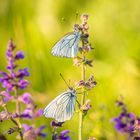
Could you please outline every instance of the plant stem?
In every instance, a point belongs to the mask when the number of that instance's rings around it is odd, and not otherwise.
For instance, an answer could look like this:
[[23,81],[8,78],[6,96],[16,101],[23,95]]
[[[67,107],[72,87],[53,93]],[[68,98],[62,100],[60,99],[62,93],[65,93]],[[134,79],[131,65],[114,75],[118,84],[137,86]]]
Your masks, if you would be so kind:
[[[21,112],[20,103],[18,97],[18,89],[19,88],[15,87],[15,91],[16,105],[16,112],[20,117]],[[23,140],[23,136],[21,130],[20,132],[22,125],[21,127],[20,118],[17,118],[17,122],[16,122],[19,129],[19,133],[21,138],[21,140]]]
[[20,103],[18,99],[18,90],[15,86],[15,92],[16,104],[16,112],[19,116],[21,113],[21,112],[20,109],[21,111],[20,107]]
[[54,127],[52,133],[52,140],[55,140],[57,136],[56,133],[56,127]]
[[[79,132],[78,139],[81,140],[82,140],[82,135],[83,121],[83,112],[84,111],[80,110],[79,115]],[[81,102],[81,106],[83,106],[85,102],[85,97],[86,91],[85,93],[85,88],[83,85],[82,89]],[[82,71],[81,69],[82,73],[82,80],[85,81],[85,77],[86,73],[85,74],[86,71],[84,63],[82,63]],[[85,54],[86,53],[82,52],[82,56],[83,62],[85,59]]]
[[82,129],[83,125],[82,127],[83,123],[83,116],[82,118],[83,114],[81,110],[79,113],[79,129],[78,133],[79,131],[78,140],[82,140]]
[[16,120],[12,118],[9,112],[6,104],[4,104],[3,107],[6,112],[8,115],[11,121],[17,126],[18,130],[21,140],[23,140],[23,135],[21,131],[21,128],[19,124]]
[[128,140],[131,140],[132,137],[131,134],[128,134]]

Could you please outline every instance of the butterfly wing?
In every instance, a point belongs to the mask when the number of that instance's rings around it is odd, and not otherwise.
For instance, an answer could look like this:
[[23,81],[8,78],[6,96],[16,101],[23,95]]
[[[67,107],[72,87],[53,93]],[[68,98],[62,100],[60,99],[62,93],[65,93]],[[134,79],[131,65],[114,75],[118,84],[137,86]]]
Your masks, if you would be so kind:
[[48,104],[46,108],[44,109],[44,113],[42,113],[46,116],[45,117],[51,118],[55,118],[55,113],[58,105],[61,100],[63,100],[63,95],[65,98],[64,94],[65,96],[65,92],[63,93],[58,96]]
[[67,120],[70,120],[72,117],[74,113],[76,100],[76,96],[72,96],[69,94],[68,94],[66,99],[65,102],[61,103],[61,105],[57,107],[59,108],[56,110],[56,114],[57,114],[55,119],[59,122],[63,122]]
[[71,92],[67,91],[69,92],[65,92],[56,97],[53,101],[49,103],[47,107],[44,109],[44,113],[45,117],[52,118],[53,118],[59,122],[63,122],[67,120],[71,119],[71,117],[72,117],[74,113],[76,100],[76,96],[71,94]]
[[51,53],[55,56],[66,57],[70,57],[68,58],[72,57],[75,57],[77,54],[78,50],[78,46],[81,35],[80,32],[76,31],[78,32],[75,31],[75,32],[70,33],[65,36],[58,41],[54,46],[52,49],[52,52]]

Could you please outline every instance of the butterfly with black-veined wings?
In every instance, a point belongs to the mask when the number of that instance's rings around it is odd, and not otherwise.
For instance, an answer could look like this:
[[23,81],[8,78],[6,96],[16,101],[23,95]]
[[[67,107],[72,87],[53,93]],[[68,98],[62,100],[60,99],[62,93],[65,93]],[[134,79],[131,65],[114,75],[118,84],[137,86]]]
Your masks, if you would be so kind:
[[66,92],[64,92],[58,96],[48,104],[46,108],[44,109],[44,113],[42,113],[46,116],[45,117],[49,118],[53,118],[57,121],[60,122],[64,122],[71,119],[73,115],[75,110],[76,98],[76,92],[73,88],[69,88]]
[[78,47],[81,36],[81,33],[79,28],[77,27],[79,26],[75,26],[75,28],[74,32],[69,33],[60,39],[53,47],[51,53],[55,56],[64,57],[71,58],[76,57],[76,56],[78,52]]

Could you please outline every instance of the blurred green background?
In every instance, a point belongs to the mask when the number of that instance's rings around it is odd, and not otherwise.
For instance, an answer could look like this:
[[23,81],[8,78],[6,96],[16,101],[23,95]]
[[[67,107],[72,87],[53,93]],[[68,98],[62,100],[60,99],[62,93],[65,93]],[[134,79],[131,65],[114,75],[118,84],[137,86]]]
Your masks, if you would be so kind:
[[[21,67],[28,66],[31,74],[29,79],[31,83],[30,87],[26,90],[32,93],[34,99],[39,107],[43,108],[55,97],[60,93],[68,89],[58,74],[61,72],[64,76],[66,80],[70,79],[72,84],[80,79],[81,76],[79,68],[72,66],[72,60],[64,58],[64,59],[52,56],[50,52],[52,47],[56,42],[59,39],[65,34],[71,31],[74,23],[80,23],[79,17],[75,21],[77,11],[80,15],[83,13],[89,13],[90,41],[95,49],[88,56],[93,59],[94,67],[87,69],[87,79],[92,72],[98,84],[89,94],[88,96],[92,101],[92,108],[84,121],[83,140],[86,140],[89,136],[93,136],[100,140],[126,140],[126,136],[121,135],[114,130],[113,125],[110,120],[119,113],[114,101],[121,95],[123,95],[128,106],[128,109],[140,116],[140,106],[139,102],[140,98],[140,39],[140,0],[86,0],[69,0],[71,1],[62,0],[0,0],[0,69],[4,70],[5,64],[5,56],[6,46],[9,38],[13,38],[15,43],[18,48],[24,50],[26,58],[23,62],[19,62]],[[70,134],[72,140],[77,140],[78,126],[77,120],[79,115],[76,113],[73,119],[64,124],[63,129],[68,129],[72,132]],[[37,121],[37,125],[46,124],[47,126],[46,131],[48,135],[47,139],[51,140],[51,132],[50,123],[51,119],[47,119],[43,117]],[[6,127],[1,124],[0,131],[2,131]],[[7,138],[11,139],[11,135]]]

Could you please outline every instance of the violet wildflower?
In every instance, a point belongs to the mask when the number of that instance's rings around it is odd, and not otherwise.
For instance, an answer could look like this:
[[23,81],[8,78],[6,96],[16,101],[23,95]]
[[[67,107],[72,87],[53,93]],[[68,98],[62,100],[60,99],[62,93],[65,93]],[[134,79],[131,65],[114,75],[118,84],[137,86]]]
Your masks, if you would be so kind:
[[43,109],[38,109],[35,113],[35,117],[38,117],[43,115]]
[[41,137],[45,138],[46,136],[46,134],[42,132],[45,128],[45,126],[42,126],[38,128],[33,127],[35,126],[30,126],[26,124],[21,125],[23,126],[24,132],[23,130],[23,134],[25,138],[25,139],[30,140],[28,139],[33,140],[37,140],[38,135],[40,137]]
[[70,140],[70,136],[68,136],[68,135],[70,131],[68,130],[63,130],[60,134],[59,138],[57,139],[60,140]]
[[96,86],[97,82],[95,81],[93,76],[91,75],[87,81],[81,80],[77,83],[78,88],[86,87],[85,88],[87,89],[85,90],[90,90],[94,88]]
[[15,113],[15,114],[12,115],[12,118],[17,118],[28,119],[32,119],[32,117],[27,113],[21,113],[20,115]]
[[0,80],[1,84],[4,80],[8,80],[9,79],[9,75],[5,72],[0,71],[0,75],[3,77],[0,77]]
[[51,126],[54,127],[62,127],[62,124],[65,122],[55,122],[54,119],[51,123]]
[[32,126],[30,126],[26,124],[22,124],[24,131],[24,133],[30,130],[31,128],[32,130]]
[[26,80],[22,79],[20,81],[19,79],[18,86],[21,90],[24,90],[29,84],[30,83]]
[[30,104],[31,102],[31,95],[28,93],[24,93],[21,97],[22,102],[26,104]]
[[25,69],[19,69],[17,74],[16,77],[21,79],[25,77],[25,76],[29,76],[30,75],[28,71],[28,68],[23,68]]
[[8,91],[6,92],[11,92],[12,91],[14,87],[14,83],[13,83],[8,80],[4,80],[2,83],[2,87],[6,89]]
[[62,124],[65,122],[57,122],[53,120],[51,123],[52,128],[53,126],[52,136],[52,140],[70,140],[70,138],[67,134],[71,131],[67,130],[63,130],[60,134],[59,136],[56,131],[58,127],[62,127]]
[[[135,114],[131,112],[128,112],[127,108],[126,107],[126,106],[123,101],[121,101],[117,100],[116,102],[118,107],[121,107],[122,110],[120,114],[116,117],[115,117],[112,119],[115,124],[114,126],[117,131],[119,132],[128,134],[128,135],[130,138],[134,136],[131,134],[137,133],[135,134],[139,134],[140,130],[140,123],[139,118],[137,118]],[[136,139],[136,138],[137,137],[133,138]]]
[[91,75],[87,81],[86,80],[85,87],[89,90],[93,89],[96,85],[97,83],[94,79],[93,75]]
[[36,140],[37,138],[37,134],[36,136],[35,131],[33,127],[26,124],[23,124],[22,126],[24,130],[23,133],[24,138],[28,140],[30,139],[31,140]]
[[122,112],[120,113],[118,117],[113,118],[113,120],[115,123],[115,127],[119,132],[126,133],[132,133],[134,131],[134,127],[135,119],[136,118],[134,114],[133,113],[129,113],[126,108],[125,104],[121,101],[116,101],[118,106],[121,106],[122,108]]
[[44,124],[43,126],[39,127],[36,131],[36,133],[37,135],[43,137],[44,139],[47,135],[46,134],[42,132],[46,127]]
[[52,137],[52,140],[70,140],[70,136],[68,136],[68,135],[70,131],[68,130],[64,130],[60,132],[60,135],[57,135],[57,133],[54,133]]
[[[15,132],[18,132],[20,136],[20,139],[23,140],[23,138],[32,140],[36,140],[38,137],[46,137],[46,133],[45,135],[42,131],[44,130],[45,126],[42,126],[38,128],[36,128],[33,126],[26,125],[24,124],[22,125],[20,121],[21,119],[33,119],[37,117],[42,116],[43,112],[43,110],[39,109],[40,110],[36,110],[36,106],[34,103],[30,94],[26,92],[20,96],[19,95],[19,91],[20,89],[23,90],[29,85],[29,82],[24,78],[30,75],[27,68],[18,69],[17,61],[21,59],[24,59],[24,55],[22,51],[19,51],[15,52],[15,46],[12,40],[10,40],[7,47],[6,58],[7,56],[7,64],[8,64],[6,68],[7,68],[8,72],[6,72],[0,71],[0,83],[2,84],[3,90],[4,91],[0,92],[1,98],[2,99],[0,103],[4,110],[3,109],[0,113],[0,121],[9,120],[11,120],[15,125],[7,131],[7,134],[11,134]],[[14,100],[15,102],[16,100],[16,109],[12,112],[8,110],[8,106],[7,102],[9,102],[9,103]],[[21,105],[23,105],[23,108],[24,110],[21,109]],[[21,126],[23,127],[24,131],[23,133],[22,130]],[[14,93],[15,93],[15,95],[11,95]]]
[[82,111],[86,112],[93,106],[91,105],[90,104],[91,101],[90,100],[86,100],[85,104],[79,108],[81,109],[79,110],[84,110]]
[[11,72],[13,72],[13,71],[16,67],[16,65],[14,63],[15,59],[14,61],[14,56],[13,52],[15,48],[15,46],[12,40],[12,38],[8,43],[7,48],[7,52],[6,53],[8,61],[7,63],[8,63],[7,69]]
[[30,119],[33,118],[33,113],[32,109],[28,108],[26,108],[23,112],[22,114],[21,112],[22,117],[26,119]]
[[3,95],[2,99],[3,98],[2,100],[4,104],[5,103],[13,99],[13,95],[12,97],[8,92],[3,91],[4,92],[1,92],[2,97]]
[[21,117],[25,119],[31,119],[39,117],[43,115],[43,110],[41,109],[36,110],[36,108],[31,108],[33,107],[29,108],[28,107],[24,109],[26,110],[23,111],[23,113],[21,113]]
[[18,51],[15,56],[15,60],[16,58],[17,60],[20,59],[24,59],[24,55],[22,51]]
[[15,66],[12,60],[10,60],[9,59],[8,64],[6,68],[10,71],[14,70],[16,68],[16,64]]

